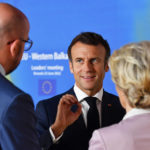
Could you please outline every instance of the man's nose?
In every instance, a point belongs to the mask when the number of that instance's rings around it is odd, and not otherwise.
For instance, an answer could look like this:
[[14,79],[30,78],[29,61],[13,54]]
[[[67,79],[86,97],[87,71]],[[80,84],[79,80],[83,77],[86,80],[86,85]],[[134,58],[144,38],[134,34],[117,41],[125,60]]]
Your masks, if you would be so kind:
[[91,62],[87,61],[85,63],[84,61],[83,70],[86,71],[92,71],[93,69],[93,64]]

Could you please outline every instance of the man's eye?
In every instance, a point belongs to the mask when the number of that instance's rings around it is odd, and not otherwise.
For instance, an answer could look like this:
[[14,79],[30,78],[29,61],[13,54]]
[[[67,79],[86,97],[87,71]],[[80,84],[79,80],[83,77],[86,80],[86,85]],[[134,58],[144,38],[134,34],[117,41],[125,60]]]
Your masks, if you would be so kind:
[[97,59],[93,59],[92,58],[91,63],[96,63],[97,61]]
[[76,62],[80,63],[84,61],[82,59],[78,59],[77,58]]

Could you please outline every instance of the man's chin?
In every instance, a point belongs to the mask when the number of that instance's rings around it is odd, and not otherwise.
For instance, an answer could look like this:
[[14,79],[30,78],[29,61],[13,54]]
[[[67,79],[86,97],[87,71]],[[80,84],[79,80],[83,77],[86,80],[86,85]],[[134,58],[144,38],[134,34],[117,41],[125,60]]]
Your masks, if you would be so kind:
[[6,74],[9,74],[15,70],[18,66],[18,64],[16,64],[16,65],[10,68],[9,69]]
[[84,87],[85,90],[93,91],[94,87]]

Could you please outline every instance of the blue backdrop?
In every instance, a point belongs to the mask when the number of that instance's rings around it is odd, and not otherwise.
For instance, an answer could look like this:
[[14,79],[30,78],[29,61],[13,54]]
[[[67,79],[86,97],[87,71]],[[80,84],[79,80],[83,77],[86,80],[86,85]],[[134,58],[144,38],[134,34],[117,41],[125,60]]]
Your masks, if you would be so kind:
[[[18,8],[24,12],[28,18],[30,22],[30,32],[29,37],[33,40],[34,44],[30,51],[28,53],[24,52],[23,58],[20,65],[8,78],[18,86],[28,93],[31,94],[34,100],[35,104],[40,100],[48,98],[65,91],[73,86],[74,82],[73,75],[70,73],[69,68],[67,54],[67,48],[71,41],[75,36],[81,32],[88,31],[96,32],[102,35],[109,42],[112,52],[116,49],[125,44],[129,42],[133,42],[143,40],[150,40],[150,32],[149,28],[150,24],[150,1],[148,0],[136,1],[138,0],[114,0],[116,1],[108,0],[44,0],[40,1],[32,0],[0,0],[2,2],[6,2],[11,4]],[[116,94],[115,88],[111,78],[110,71],[106,75],[104,82],[104,89],[112,93]]]

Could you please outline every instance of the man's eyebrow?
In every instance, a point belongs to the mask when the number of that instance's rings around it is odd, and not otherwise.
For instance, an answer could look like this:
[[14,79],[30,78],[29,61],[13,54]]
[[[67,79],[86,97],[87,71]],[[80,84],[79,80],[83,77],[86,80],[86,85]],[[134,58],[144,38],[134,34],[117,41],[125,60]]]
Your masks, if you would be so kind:
[[80,59],[84,59],[81,57],[76,57],[75,60]]

